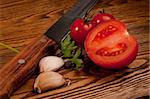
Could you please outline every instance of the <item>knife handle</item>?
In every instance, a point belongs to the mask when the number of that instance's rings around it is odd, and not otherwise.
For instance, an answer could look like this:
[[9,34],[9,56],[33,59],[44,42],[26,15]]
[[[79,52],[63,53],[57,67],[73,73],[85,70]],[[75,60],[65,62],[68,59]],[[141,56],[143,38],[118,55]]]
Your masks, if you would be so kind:
[[48,38],[49,37],[43,36],[34,40],[15,57],[9,62],[0,69],[0,99],[5,99],[10,97],[11,93],[24,83],[31,75],[34,72],[41,57],[43,57],[44,53],[46,52],[48,47],[53,45],[56,44],[53,40]]

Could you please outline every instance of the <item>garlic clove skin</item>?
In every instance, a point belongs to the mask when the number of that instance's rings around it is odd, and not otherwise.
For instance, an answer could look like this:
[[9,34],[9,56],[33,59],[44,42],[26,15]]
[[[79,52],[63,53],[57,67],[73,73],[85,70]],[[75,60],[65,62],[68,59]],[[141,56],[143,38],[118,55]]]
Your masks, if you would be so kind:
[[61,57],[53,56],[47,56],[43,58],[42,58],[39,63],[40,71],[41,72],[52,71],[56,71],[57,70],[64,65],[64,62],[62,58]]
[[59,87],[65,84],[65,80],[63,76],[60,74],[56,72],[50,71],[52,72],[46,72],[40,73],[38,77],[36,79],[34,85],[34,90],[39,93],[41,93],[48,90],[49,89],[51,89]]

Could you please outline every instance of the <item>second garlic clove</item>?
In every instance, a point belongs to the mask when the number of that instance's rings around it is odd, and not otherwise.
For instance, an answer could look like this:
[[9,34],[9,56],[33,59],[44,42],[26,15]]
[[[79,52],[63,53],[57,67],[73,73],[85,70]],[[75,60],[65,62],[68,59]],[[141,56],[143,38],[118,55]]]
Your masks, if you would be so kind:
[[34,90],[39,93],[41,93],[48,90],[49,89],[51,89],[59,87],[65,84],[65,80],[63,76],[56,72],[50,71],[52,72],[46,72],[40,73],[40,74],[36,79],[34,85]]
[[51,71],[55,71],[64,65],[64,62],[62,58],[61,57],[53,56],[47,56],[43,58],[42,58],[39,63],[40,71],[40,72]]

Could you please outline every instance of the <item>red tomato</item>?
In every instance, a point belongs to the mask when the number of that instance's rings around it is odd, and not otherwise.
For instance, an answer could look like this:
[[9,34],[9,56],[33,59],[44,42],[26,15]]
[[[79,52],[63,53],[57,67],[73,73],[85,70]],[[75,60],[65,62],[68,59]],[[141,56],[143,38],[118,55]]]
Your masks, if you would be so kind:
[[137,40],[136,42],[135,38],[129,35],[125,26],[123,23],[116,20],[113,20],[106,22],[101,25],[101,24],[98,25],[93,29],[89,32],[87,36],[84,44],[85,48],[86,51],[91,60],[96,64],[102,67],[112,69],[118,69],[122,68],[127,65],[131,63],[136,57],[138,49]]
[[91,28],[92,27],[91,24],[87,24],[82,20],[84,19],[79,19],[75,20],[73,24],[72,24],[70,28],[71,32],[71,36],[75,42],[76,41],[79,45],[80,43],[80,45],[84,43],[85,37],[86,39],[87,34]]
[[91,21],[92,26],[94,26],[94,27],[99,24],[102,23],[106,22],[110,20],[114,20],[115,18],[110,14],[104,13],[100,13],[96,15],[95,15]]

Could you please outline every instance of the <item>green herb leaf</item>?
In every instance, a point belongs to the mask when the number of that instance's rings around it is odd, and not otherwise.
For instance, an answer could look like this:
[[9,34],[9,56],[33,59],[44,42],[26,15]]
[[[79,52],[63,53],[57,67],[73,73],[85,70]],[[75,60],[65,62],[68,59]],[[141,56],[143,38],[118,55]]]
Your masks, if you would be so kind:
[[82,68],[83,66],[83,60],[81,59],[79,59],[79,57],[81,54],[81,49],[80,48],[78,49],[77,50],[75,54],[71,60],[76,66],[76,69]]
[[71,61],[76,65],[75,69],[79,69],[83,67],[84,65],[83,64],[83,60],[81,59],[74,58],[76,59],[72,58]]
[[[76,65],[75,69],[79,69],[79,68],[83,67],[83,63],[82,59],[79,59],[79,58],[81,54],[81,49],[79,48],[75,45],[75,41],[71,41],[73,40],[71,38],[69,34],[65,39],[64,41],[61,41],[60,45],[61,43],[61,51],[63,55],[64,58],[69,58],[70,61]],[[75,51],[75,53],[71,53],[74,51]]]
[[81,49],[80,48],[78,49],[77,50],[74,56],[72,57],[74,58],[78,58],[79,57],[81,53]]
[[61,42],[61,50],[63,54],[63,57],[72,57],[73,55],[72,56],[72,51],[78,47],[76,45],[75,47],[75,42],[73,41],[71,41],[71,37],[68,35],[65,40]]

